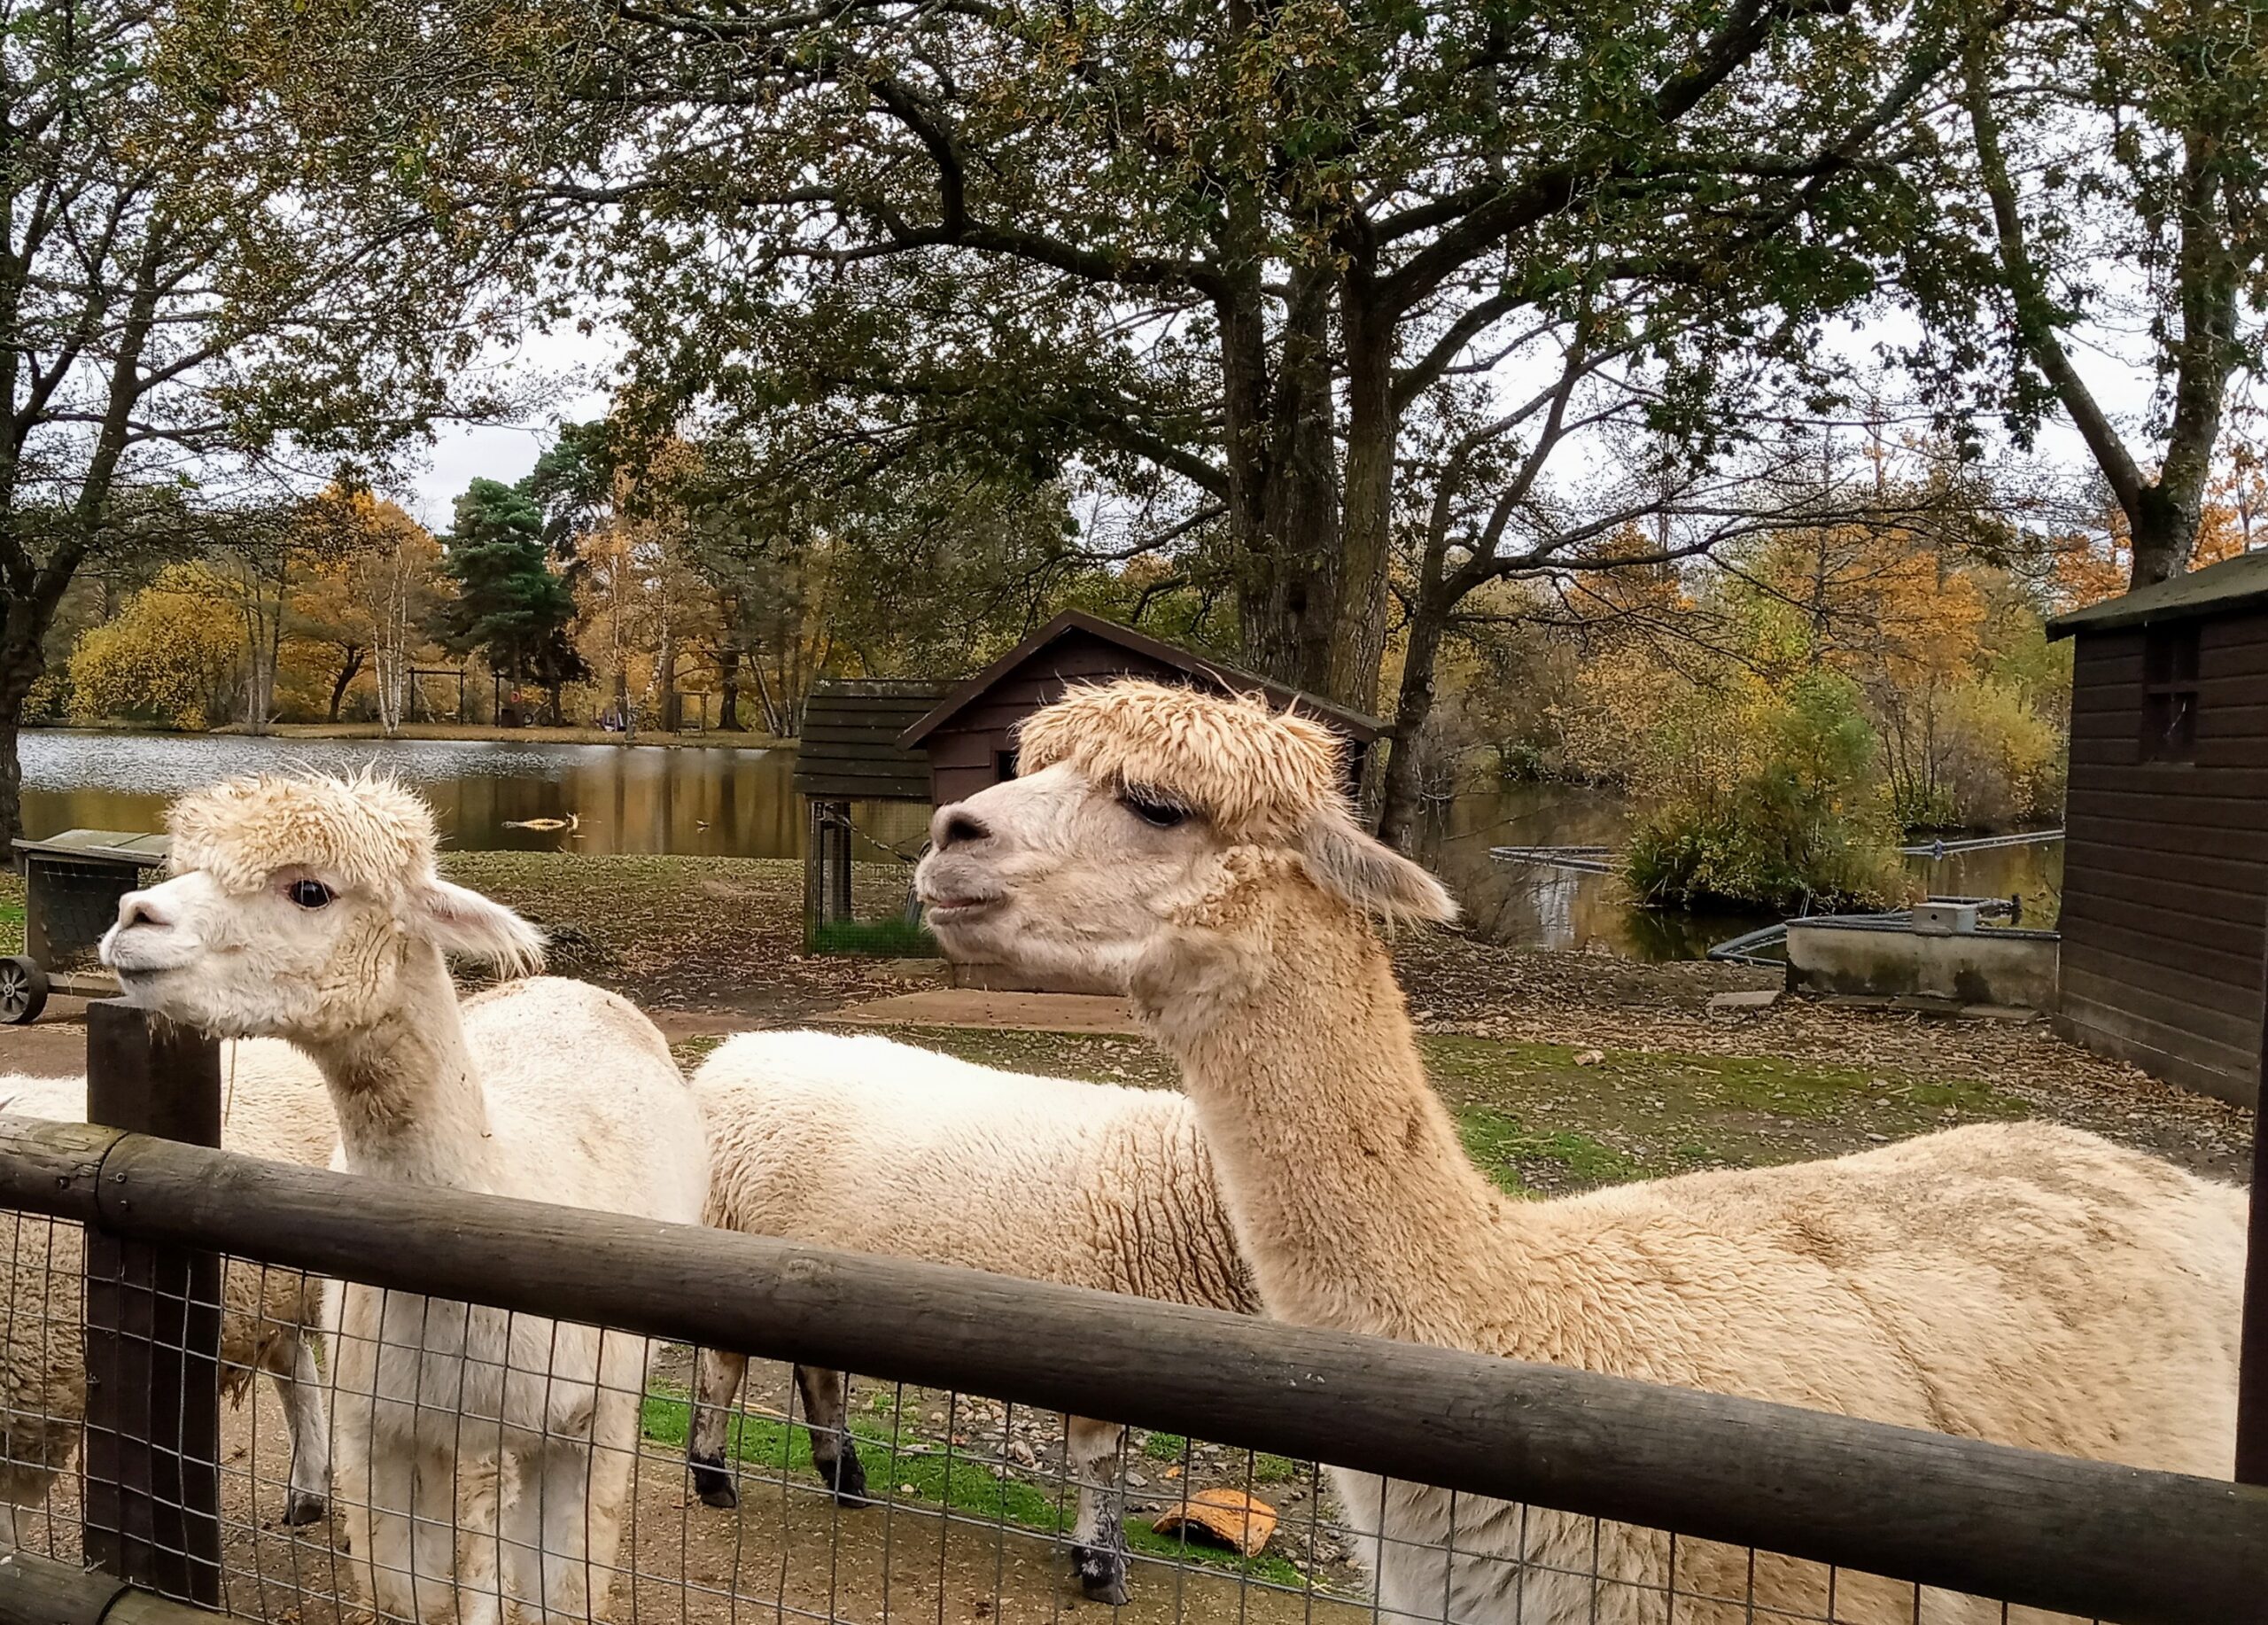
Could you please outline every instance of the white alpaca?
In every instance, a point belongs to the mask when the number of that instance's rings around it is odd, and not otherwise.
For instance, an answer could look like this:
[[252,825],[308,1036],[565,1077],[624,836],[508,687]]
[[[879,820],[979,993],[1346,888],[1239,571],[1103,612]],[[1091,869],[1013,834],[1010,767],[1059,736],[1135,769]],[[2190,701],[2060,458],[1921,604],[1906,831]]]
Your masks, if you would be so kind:
[[[539,959],[538,934],[508,909],[436,876],[432,818],[423,800],[391,782],[308,778],[238,780],[183,799],[171,812],[173,878],[126,898],[103,949],[131,1001],[206,1031],[288,1037],[318,1061],[339,1122],[342,1166],[360,1174],[695,1224],[706,1193],[706,1155],[694,1104],[658,1031],[624,999],[577,982],[535,978],[459,1005],[443,956],[452,951],[520,969]],[[337,1377],[338,1490],[353,1568],[382,1616],[427,1621],[497,1622],[507,1610],[549,1620],[586,1620],[603,1606],[638,1447],[647,1345],[633,1336],[348,1284],[327,1305]]]
[[[0,1498],[12,1506],[19,1540],[23,1512],[43,1504],[53,1479],[78,1446],[86,1400],[80,1282],[83,1271],[83,1237],[78,1226],[21,1213],[14,1217],[10,1271],[0,1280]],[[240,1403],[255,1372],[267,1372],[284,1405],[292,1452],[284,1521],[299,1526],[322,1518],[329,1492],[330,1442],[321,1377],[313,1349],[321,1311],[321,1285],[299,1272],[231,1259],[223,1272],[220,1359],[223,1396]],[[337,1127],[315,1063],[288,1045],[262,1038],[224,1046],[221,1066],[224,1091],[223,1147],[236,1153],[306,1166],[327,1165],[337,1139]],[[0,1113],[62,1122],[86,1120],[86,1079],[0,1076]]]
[[[707,1127],[712,1167],[707,1222],[717,1227],[1249,1313],[1259,1306],[1226,1220],[1192,1108],[1181,1094],[1000,1071],[871,1035],[754,1032],[729,1038],[695,1073],[692,1085]],[[1072,1551],[1085,1593],[1101,1601],[1124,1602],[1126,1566],[1118,1468],[1122,1427],[1076,1417],[1067,1421],[1067,1470],[1078,1486]],[[699,1368],[690,1443],[696,1487],[712,1505],[734,1504],[726,1450],[728,1407],[747,1364],[743,1357],[704,1351]],[[817,1468],[843,1501],[863,1502],[865,1477],[846,1426],[843,1373],[796,1368]]]
[[[1446,919],[1451,909],[1437,882],[1355,829],[1341,797],[1337,736],[1306,719],[1150,684],[1080,690],[1025,725],[1019,777],[938,812],[917,882],[938,937],[955,955],[1122,980],[1146,1025],[1179,1061],[1267,1311],[1278,1318],[1808,1406],[2052,1451],[2216,1477],[2231,1473],[2244,1209],[2241,1194],[2077,1131],[2033,1123],[1965,1128],[1830,1162],[1674,1178],[1541,1203],[1508,1199],[1473,1170],[1422,1071],[1404,1002],[1371,919]],[[1830,1593],[1825,1570],[1643,1530],[1338,1473],[1386,1613],[1449,1621],[1631,1621],[1674,1618],[1730,1622],[1777,1608],[1821,1618]],[[1999,1607],[1845,1574],[1832,1595],[1838,1621],[2000,1620]]]

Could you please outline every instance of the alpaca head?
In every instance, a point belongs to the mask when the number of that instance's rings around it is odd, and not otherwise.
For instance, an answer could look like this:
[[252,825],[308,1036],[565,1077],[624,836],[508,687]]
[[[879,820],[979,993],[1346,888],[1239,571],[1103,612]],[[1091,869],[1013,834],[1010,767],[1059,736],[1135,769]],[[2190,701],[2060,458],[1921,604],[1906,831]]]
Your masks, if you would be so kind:
[[1018,737],[1022,775],[937,812],[916,883],[936,934],[954,956],[1127,984],[1161,954],[1200,955],[1224,944],[1240,914],[1233,899],[1255,889],[1301,888],[1380,921],[1448,921],[1456,908],[1435,878],[1357,828],[1342,789],[1342,738],[1309,717],[1275,711],[1258,698],[1226,698],[1132,680],[1076,691],[1027,719]]
[[128,1001],[205,1031],[227,1036],[273,1035],[316,1044],[340,1038],[384,1021],[414,994],[404,973],[438,951],[487,960],[513,973],[540,965],[540,935],[509,910],[436,875],[434,820],[423,798],[390,780],[311,776],[261,776],[231,781],[184,797],[168,813],[172,842],[168,879],[121,898],[117,921],[102,941],[101,960],[117,972]]

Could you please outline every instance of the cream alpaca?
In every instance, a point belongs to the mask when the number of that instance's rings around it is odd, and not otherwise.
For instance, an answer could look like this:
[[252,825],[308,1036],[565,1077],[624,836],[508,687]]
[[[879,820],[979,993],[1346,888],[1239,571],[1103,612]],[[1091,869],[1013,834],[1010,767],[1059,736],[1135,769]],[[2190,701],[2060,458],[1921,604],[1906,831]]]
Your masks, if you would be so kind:
[[[1423,1074],[1404,1004],[1371,917],[1448,918],[1451,907],[1433,878],[1356,831],[1340,802],[1332,736],[1261,708],[1138,683],[1075,694],[1034,719],[1022,741],[1023,775],[939,812],[918,882],[938,936],[959,955],[1122,980],[1148,1027],[1180,1062],[1265,1307],[1278,1318],[1775,1400],[2086,1457],[2222,1477],[2232,1470],[2241,1196],[2081,1132],[2039,1124],[1961,1129],[1836,1162],[1666,1180],[1542,1203],[1506,1199],[1472,1169]],[[1671,1543],[1658,1534],[1338,1473],[1388,1614],[1462,1621],[1658,1620],[1671,1581]],[[1751,1605],[1747,1555],[1682,1541],[1674,1545],[1678,1620],[1738,1620]],[[1765,1557],[1754,1568],[1753,1606],[1819,1616],[1829,1582],[1819,1568]],[[1917,1618],[1913,1590],[1843,1575],[1834,1598],[1839,1621]],[[1930,1596],[1920,1618],[1999,1620],[1998,1606]]]
[[[103,952],[134,1002],[210,1032],[287,1037],[320,1065],[340,1127],[342,1166],[356,1173],[695,1224],[705,1196],[706,1162],[697,1114],[660,1034],[626,1001],[579,983],[540,977],[459,1005],[443,954],[452,951],[521,969],[539,961],[540,937],[511,911],[437,877],[431,812],[416,796],[390,782],[308,778],[239,780],[186,798],[173,810],[172,879],[124,898]],[[581,1621],[603,1606],[638,1443],[647,1345],[621,1334],[349,1284],[326,1304],[337,1374],[338,1484],[353,1567],[381,1616],[491,1625],[506,1613]]]
[[[1004,1072],[869,1035],[758,1031],[730,1038],[695,1071],[692,1085],[707,1127],[711,1161],[709,1225],[861,1252],[916,1257],[1024,1277],[1252,1313],[1259,1305],[1219,1201],[1209,1162],[1187,1099],[1174,1093]],[[1124,1602],[1126,1564],[1117,1468],[1123,1428],[1109,1422],[1069,1419],[1066,1467],[1078,1486],[1072,1551],[1085,1593],[1099,1601]],[[712,1505],[734,1504],[724,1450],[729,1405],[747,1363],[744,1357],[704,1353],[699,1371],[690,1444],[696,1487]],[[844,1501],[863,1500],[864,1474],[847,1431],[842,1373],[796,1368],[817,1468]]]
[[[20,1512],[42,1504],[54,1478],[78,1446],[87,1397],[75,1284],[83,1269],[83,1240],[78,1226],[17,1215],[9,1271],[0,1280],[6,1336],[0,1364],[0,1498]],[[221,1352],[222,1391],[240,1402],[255,1371],[267,1372],[284,1408],[292,1448],[284,1522],[301,1525],[322,1517],[329,1491],[330,1440],[320,1372],[313,1351],[320,1314],[321,1285],[297,1272],[231,1260],[224,1274]],[[271,1039],[228,1046],[221,1061],[226,1090],[222,1146],[242,1154],[314,1167],[328,1163],[338,1135],[319,1073],[305,1054]],[[83,1077],[0,1077],[0,1113],[64,1122],[85,1121],[87,1089]]]

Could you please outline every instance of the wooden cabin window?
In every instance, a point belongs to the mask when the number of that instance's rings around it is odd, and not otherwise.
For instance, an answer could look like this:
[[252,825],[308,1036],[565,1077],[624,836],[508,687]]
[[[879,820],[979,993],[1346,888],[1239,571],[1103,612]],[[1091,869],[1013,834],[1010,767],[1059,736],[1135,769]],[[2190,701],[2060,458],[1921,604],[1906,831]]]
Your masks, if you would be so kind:
[[1003,782],[1014,779],[1017,775],[1017,750],[1012,749],[996,751],[996,781]]
[[2195,619],[2145,627],[2144,678],[2141,755],[2145,761],[2183,763],[2195,760],[2195,727],[2199,697],[2199,624]]

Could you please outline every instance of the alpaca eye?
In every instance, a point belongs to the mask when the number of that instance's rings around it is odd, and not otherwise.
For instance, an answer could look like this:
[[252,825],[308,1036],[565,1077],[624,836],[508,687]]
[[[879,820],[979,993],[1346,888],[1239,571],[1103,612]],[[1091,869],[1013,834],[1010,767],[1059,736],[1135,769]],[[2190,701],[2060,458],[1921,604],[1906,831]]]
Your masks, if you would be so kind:
[[1122,805],[1136,816],[1154,828],[1164,829],[1175,828],[1185,821],[1189,815],[1186,809],[1170,803],[1150,799],[1132,793],[1122,797]]
[[303,879],[292,882],[287,889],[287,896],[297,906],[310,910],[322,908],[333,900],[333,892],[320,882],[309,879]]

